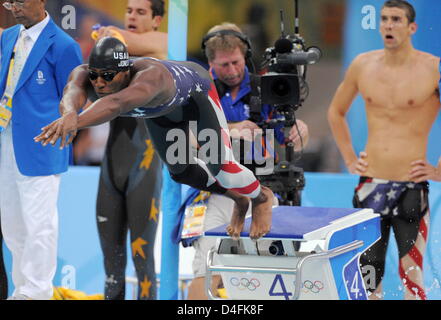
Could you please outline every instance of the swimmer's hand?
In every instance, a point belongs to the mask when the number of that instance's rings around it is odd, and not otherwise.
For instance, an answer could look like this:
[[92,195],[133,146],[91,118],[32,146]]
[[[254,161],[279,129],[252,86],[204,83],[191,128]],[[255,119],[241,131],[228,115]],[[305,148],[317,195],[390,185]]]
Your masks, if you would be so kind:
[[127,42],[122,34],[122,30],[116,27],[112,26],[108,26],[106,27],[101,27],[97,30],[92,32],[91,36],[94,40],[98,40],[104,37],[112,37],[116,38],[122,42],[127,46]]
[[440,159],[437,167],[433,166],[426,160],[418,160],[411,163],[411,169],[409,174],[410,180],[417,183],[429,180],[437,181],[441,181],[441,159]]
[[98,40],[104,37],[111,37],[113,36],[112,29],[111,27],[102,27],[97,31],[97,35],[95,40]]
[[348,165],[348,171],[352,174],[362,175],[366,172],[368,167],[368,163],[366,160],[367,157],[367,153],[365,151],[361,151],[363,152],[360,152],[359,157],[353,162]]
[[[71,143],[75,137],[77,133],[78,120],[78,116],[76,112],[68,112],[58,119],[54,121],[50,124],[42,128],[42,133],[33,139],[35,142],[40,143],[45,146],[49,143],[55,145],[59,138],[60,140],[61,138],[60,149],[62,149]],[[68,136],[68,140],[66,140]]]

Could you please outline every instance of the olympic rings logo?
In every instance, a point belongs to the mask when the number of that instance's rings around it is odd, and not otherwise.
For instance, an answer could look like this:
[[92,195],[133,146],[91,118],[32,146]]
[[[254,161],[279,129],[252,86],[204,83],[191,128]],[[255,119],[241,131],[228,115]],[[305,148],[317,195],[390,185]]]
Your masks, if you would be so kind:
[[260,288],[260,282],[258,279],[254,278],[250,279],[244,278],[239,279],[235,277],[234,277],[230,279],[231,286],[232,285],[242,291],[247,289],[250,291],[255,291],[259,286]]
[[310,292],[316,294],[320,293],[324,288],[324,284],[320,281],[315,281],[313,282],[309,280],[306,280],[302,285],[303,291],[304,293],[308,293]]

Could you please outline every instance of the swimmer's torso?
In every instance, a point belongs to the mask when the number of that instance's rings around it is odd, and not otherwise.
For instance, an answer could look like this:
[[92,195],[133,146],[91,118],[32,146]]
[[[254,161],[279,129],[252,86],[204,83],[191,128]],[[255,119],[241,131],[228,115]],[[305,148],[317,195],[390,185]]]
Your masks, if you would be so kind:
[[430,130],[439,110],[439,94],[438,90],[440,75],[438,71],[439,59],[428,54],[416,51],[410,62],[403,66],[389,67],[384,62],[384,52],[381,50],[368,53],[358,77],[358,88],[365,102],[368,124],[368,139],[366,147],[368,167],[366,176],[398,181],[408,181],[412,161],[426,159],[427,143]]
[[[169,88],[169,92],[173,92],[174,97],[167,103],[156,104],[157,107],[140,107],[120,116],[151,118],[158,117],[168,113],[167,110],[163,111],[157,111],[154,109],[165,109],[171,107],[181,106],[187,103],[189,98],[195,94],[206,94],[211,89],[212,81],[208,72],[201,66],[195,63],[186,61],[164,61],[151,58],[138,58],[130,69],[132,82],[136,80],[136,76],[138,72],[148,72],[149,68],[159,67],[167,69],[174,83],[173,87]],[[90,82],[87,87],[88,98],[92,103],[99,99]],[[149,103],[155,105],[155,99]],[[144,113],[142,115],[138,113]]]

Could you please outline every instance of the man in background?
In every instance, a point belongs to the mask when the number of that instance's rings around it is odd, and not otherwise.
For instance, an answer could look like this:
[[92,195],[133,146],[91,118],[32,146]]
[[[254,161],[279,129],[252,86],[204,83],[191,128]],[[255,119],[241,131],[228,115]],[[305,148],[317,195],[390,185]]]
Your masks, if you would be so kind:
[[[250,118],[250,101],[252,90],[250,77],[252,76],[246,65],[246,59],[250,57],[248,53],[251,49],[248,39],[237,25],[230,23],[223,23],[210,29],[205,37],[202,45],[209,63],[211,74],[215,82],[223,110],[225,114],[233,143],[238,143],[243,145],[252,144],[256,137],[262,134],[262,124],[271,118],[270,114],[275,111],[273,107],[268,105],[263,105],[258,121]],[[188,299],[193,300],[207,299],[204,288],[206,268],[205,264],[207,255],[210,249],[214,248],[217,239],[201,237],[192,243],[196,251],[193,266],[194,278],[189,288]],[[205,198],[206,208],[204,224],[204,231],[211,229],[229,222],[232,216],[234,201],[222,195],[212,193],[209,198]],[[295,151],[299,151],[308,141],[308,128],[303,121],[297,119],[297,127],[292,127],[289,132],[289,136],[285,137],[282,128],[277,128],[275,134],[278,144],[283,145],[289,142],[293,143]],[[243,154],[245,150],[252,150],[253,155],[261,155],[271,152],[267,150],[258,150],[254,153],[254,146],[241,148],[241,155],[234,155],[245,166],[244,162],[251,164],[246,166],[255,172],[257,159],[246,159],[247,155]],[[220,282],[220,276],[214,275],[212,282],[213,292],[217,289]],[[198,193],[192,193],[197,200]],[[269,157],[277,157],[274,153]]]
[[118,32],[125,40],[131,56],[140,57],[154,57],[160,59],[167,59],[167,34],[163,32],[158,31],[165,13],[164,5],[164,0],[129,0],[128,2],[124,25],[125,29],[121,29],[114,26],[108,26],[100,28],[98,32],[98,37],[101,38],[105,36],[112,36],[114,31]]
[[12,278],[15,289],[10,300],[50,299],[53,294],[53,278],[56,271],[57,257],[58,223],[57,201],[61,174],[68,169],[69,149],[61,150],[57,148],[47,149],[34,143],[33,138],[43,124],[60,116],[59,107],[65,85],[72,70],[82,62],[80,49],[77,43],[55,24],[45,9],[46,0],[28,0],[26,1],[3,2],[3,6],[11,12],[18,24],[3,31],[0,44],[1,59],[0,64],[0,111],[1,115],[0,126],[0,202],[1,224],[4,240],[12,255]]
[[[328,117],[331,128],[341,153],[350,173],[360,175],[360,180],[353,197],[354,206],[358,208],[371,208],[381,215],[381,238],[361,256],[360,262],[362,266],[371,266],[375,268],[374,277],[366,286],[371,294],[369,299],[378,299],[383,297],[382,282],[384,276],[386,255],[391,227],[393,229],[399,253],[399,275],[403,282],[405,299],[426,299],[423,277],[423,260],[429,229],[429,218],[430,214],[428,197],[429,187],[428,180],[441,181],[441,160],[436,167],[427,162],[426,155],[429,132],[440,109],[439,93],[440,59],[427,53],[416,50],[412,44],[412,37],[417,30],[416,14],[412,5],[406,1],[391,0],[385,2],[381,12],[380,32],[384,43],[384,49],[360,54],[351,64],[342,83],[339,87],[329,108]],[[368,138],[365,150],[357,156],[353,149],[348,125],[345,116],[358,93],[364,98],[368,125]]]

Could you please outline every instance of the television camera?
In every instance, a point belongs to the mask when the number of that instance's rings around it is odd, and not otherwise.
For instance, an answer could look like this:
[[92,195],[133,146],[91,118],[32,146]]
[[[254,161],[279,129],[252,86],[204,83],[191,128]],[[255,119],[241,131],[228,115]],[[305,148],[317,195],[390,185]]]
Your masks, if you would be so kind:
[[[299,2],[295,0],[295,30],[294,35],[285,34],[284,17],[283,9],[281,13],[281,37],[275,42],[274,46],[265,50],[262,69],[266,71],[264,75],[255,77],[252,96],[250,106],[250,117],[256,120],[261,114],[262,103],[275,106],[275,113],[269,122],[257,122],[262,129],[272,129],[281,124],[286,128],[296,125],[295,113],[307,98],[309,94],[309,88],[306,78],[308,65],[317,63],[323,55],[318,47],[306,47],[304,39],[299,34]],[[305,187],[304,170],[295,166],[295,157],[292,143],[288,142],[286,146],[285,158],[278,162],[272,174],[257,175],[261,182],[283,198],[279,201],[281,205],[300,205],[301,201],[300,192]]]

